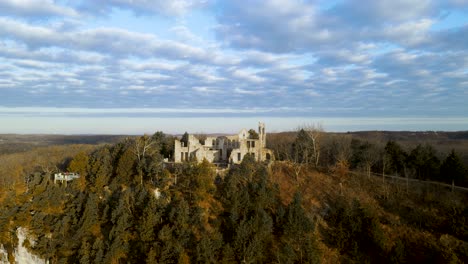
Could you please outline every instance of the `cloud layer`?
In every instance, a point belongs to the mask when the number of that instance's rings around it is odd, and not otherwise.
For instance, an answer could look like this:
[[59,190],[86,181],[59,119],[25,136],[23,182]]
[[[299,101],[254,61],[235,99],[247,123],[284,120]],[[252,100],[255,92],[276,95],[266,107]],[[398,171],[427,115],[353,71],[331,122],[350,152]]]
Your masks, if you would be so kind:
[[[99,1],[7,0],[0,3],[0,114],[22,113],[25,107],[47,110],[51,108],[62,109],[61,113],[68,113],[66,109],[138,109],[134,111],[123,110],[99,113],[125,116],[142,114],[142,108],[151,116],[242,116],[304,117],[313,116],[336,117],[468,117],[468,5],[467,1],[389,0],[301,1],[297,0],[209,1],[186,0],[168,1],[133,1],[121,0]],[[73,110],[75,116],[89,114],[86,110]]]

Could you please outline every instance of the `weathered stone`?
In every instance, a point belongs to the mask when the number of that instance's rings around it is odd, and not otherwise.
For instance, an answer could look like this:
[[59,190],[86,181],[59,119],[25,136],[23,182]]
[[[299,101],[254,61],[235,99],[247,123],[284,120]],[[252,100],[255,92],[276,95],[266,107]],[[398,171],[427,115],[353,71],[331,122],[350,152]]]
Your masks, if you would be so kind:
[[174,149],[174,162],[181,162],[195,159],[199,162],[201,162],[205,159],[210,162],[215,163],[234,164],[238,164],[241,162],[245,155],[253,155],[257,161],[262,161],[271,160],[274,158],[272,150],[266,148],[266,136],[264,123],[259,123],[258,132],[258,139],[252,138],[246,129],[242,129],[238,134],[229,136],[207,137],[202,145],[198,138],[193,135],[189,135],[187,143],[176,139]]

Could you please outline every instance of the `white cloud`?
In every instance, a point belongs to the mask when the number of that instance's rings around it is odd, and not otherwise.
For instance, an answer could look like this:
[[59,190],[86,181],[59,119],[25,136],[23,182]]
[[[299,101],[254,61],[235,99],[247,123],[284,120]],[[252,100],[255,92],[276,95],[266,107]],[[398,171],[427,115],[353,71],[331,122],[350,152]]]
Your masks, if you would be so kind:
[[367,25],[378,24],[392,24],[411,21],[415,19],[419,19],[433,15],[437,12],[435,1],[429,0],[381,0],[377,1],[371,0],[350,0],[348,1],[343,1],[343,3],[338,5],[334,10],[336,13],[344,15],[347,22]]
[[68,32],[58,32],[44,26],[35,26],[10,19],[4,18],[0,18],[0,34],[6,37],[14,40],[23,42],[28,46],[32,48],[45,48],[49,47],[70,48],[74,49],[113,55],[122,57],[131,56],[148,57],[159,56],[170,59],[176,59],[194,61],[204,61],[216,63],[223,62],[224,56],[199,48],[170,40],[162,40],[151,34],[139,33],[117,28],[97,28]]
[[266,1],[251,1],[247,4],[239,1],[226,1],[225,7],[223,13],[218,18],[220,24],[217,29],[218,34],[220,38],[234,46],[243,47],[259,47],[266,50],[279,51],[302,49],[304,45],[312,43],[320,43],[333,39],[333,33],[326,28],[323,28],[323,17],[318,17],[315,6],[301,1],[289,1],[270,0]]
[[169,1],[161,0],[86,0],[83,5],[83,9],[89,12],[99,13],[104,14],[114,8],[118,8],[131,10],[138,14],[148,14],[146,15],[156,14],[168,16],[181,16],[196,8],[202,7],[208,5],[208,1],[204,0],[173,0]]
[[256,74],[246,70],[239,69],[235,69],[231,71],[232,77],[234,77],[234,78],[246,81],[253,83],[260,83],[265,81],[265,79],[258,76]]
[[[322,1],[272,0],[247,2],[233,1],[221,2],[200,12],[190,11],[204,4],[198,1],[112,1],[85,1],[95,12],[114,12],[111,17],[98,19],[88,15],[81,23],[62,17],[64,13],[57,13],[52,20],[50,12],[41,19],[32,14],[21,17],[14,13],[0,17],[0,87],[2,91],[0,106],[40,106],[55,105],[59,108],[124,109],[147,106],[136,112],[123,112],[131,116],[147,115],[225,115],[229,116],[257,114],[279,116],[305,116],[318,115],[347,116],[371,113],[376,116],[400,115],[463,115],[467,99],[466,86],[468,75],[467,26],[454,27],[446,26],[439,30],[433,28],[444,20],[439,16],[454,9],[455,4],[442,4],[425,1],[338,1],[329,9],[319,7]],[[214,40],[196,34],[199,21],[193,21],[201,15],[215,16],[220,25],[215,27],[218,39]],[[73,9],[68,1],[50,2],[55,6]],[[155,20],[156,25],[138,25],[140,15],[146,15],[142,21]],[[121,115],[116,112],[99,112],[92,115]],[[126,16],[132,16],[132,25],[123,25]],[[74,110],[70,110],[70,115],[85,115]],[[123,15],[123,21],[113,21]],[[134,11],[119,11],[114,8]]]
[[12,16],[13,15],[25,17],[32,17],[39,18],[51,16],[68,16],[75,17],[79,14],[75,10],[71,8],[58,5],[51,0],[2,0],[0,3],[0,14]]
[[429,19],[422,19],[420,20],[412,21],[399,24],[395,26],[386,26],[383,31],[383,35],[387,38],[392,40],[396,43],[400,43],[406,46],[413,46],[425,43],[430,40],[430,29],[434,22],[433,20]]

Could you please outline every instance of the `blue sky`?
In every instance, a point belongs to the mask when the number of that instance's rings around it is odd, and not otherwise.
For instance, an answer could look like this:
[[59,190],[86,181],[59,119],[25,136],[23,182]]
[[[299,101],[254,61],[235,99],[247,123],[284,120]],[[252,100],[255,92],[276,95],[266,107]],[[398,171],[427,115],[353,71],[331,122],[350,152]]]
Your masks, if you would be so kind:
[[270,129],[275,131],[292,130],[301,125],[319,122],[329,131],[369,130],[468,130],[468,0],[433,1],[429,0],[345,0],[341,1],[303,0],[253,0],[249,1],[211,0],[93,0],[72,1],[34,0],[0,0],[0,133],[150,133],[160,129],[168,133],[195,132],[235,132],[241,127],[255,127],[258,121],[265,121]]

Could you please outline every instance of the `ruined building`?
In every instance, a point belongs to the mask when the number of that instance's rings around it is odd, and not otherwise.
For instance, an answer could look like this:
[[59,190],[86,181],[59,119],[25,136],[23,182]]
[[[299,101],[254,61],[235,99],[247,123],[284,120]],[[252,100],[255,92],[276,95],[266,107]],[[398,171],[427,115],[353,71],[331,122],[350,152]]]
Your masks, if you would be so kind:
[[195,158],[199,162],[203,161],[203,158],[212,163],[231,164],[238,164],[241,162],[245,155],[252,155],[258,161],[267,161],[273,159],[273,152],[269,149],[266,148],[266,136],[264,123],[259,123],[258,134],[254,130],[249,131],[243,128],[238,134],[228,136],[208,137],[203,141],[193,135],[189,135],[187,139],[175,140],[174,155],[174,162],[181,162],[190,160]]

